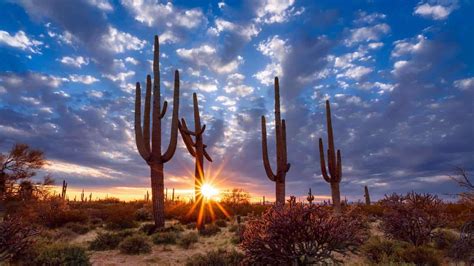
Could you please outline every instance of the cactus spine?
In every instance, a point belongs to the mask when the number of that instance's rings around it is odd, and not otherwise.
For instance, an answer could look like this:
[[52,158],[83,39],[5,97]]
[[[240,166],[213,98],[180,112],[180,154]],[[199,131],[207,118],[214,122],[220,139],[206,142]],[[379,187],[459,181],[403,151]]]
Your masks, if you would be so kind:
[[[158,36],[155,36],[154,43],[153,78],[153,86],[151,76],[147,74],[146,83],[146,90],[144,110],[144,117],[143,128],[141,121],[141,90],[139,81],[136,84],[135,119],[134,125],[137,149],[140,155],[150,167],[153,213],[155,225],[158,229],[164,227],[165,222],[164,215],[164,171],[163,173],[164,164],[172,158],[175,152],[177,144],[178,121],[179,109],[179,72],[176,70],[174,74],[174,84],[173,111],[171,123],[170,143],[165,153],[161,153],[162,140],[161,137],[161,121],[164,117],[167,109],[167,103],[165,100],[161,110],[161,102],[159,60],[159,43]],[[153,87],[153,106],[151,108],[152,88]],[[150,134],[150,118],[152,120],[151,137]]]
[[319,142],[320,162],[322,175],[325,181],[329,183],[331,188],[332,200],[334,209],[336,213],[341,213],[340,191],[339,186],[342,176],[342,170],[341,155],[340,150],[337,150],[337,154],[336,154],[334,146],[333,132],[331,119],[330,104],[328,99],[326,102],[326,116],[327,120],[328,142],[329,147],[327,151],[328,170],[326,170],[326,167],[323,143],[322,138],[319,138]]
[[62,187],[61,198],[64,200],[66,198],[67,186],[68,185],[66,181],[64,180],[63,179]]
[[367,186],[364,186],[364,196],[366,205],[370,205],[371,203],[369,191]]
[[269,160],[267,144],[266,123],[265,116],[261,116],[262,138],[262,144],[263,162],[266,174],[271,181],[275,182],[276,188],[276,204],[285,205],[285,181],[286,173],[290,170],[290,165],[287,161],[286,131],[285,119],[281,120],[280,109],[279,80],[277,76],[275,78],[274,84],[275,98],[275,130],[276,142],[277,164],[276,173],[273,173]]
[[[210,162],[212,162],[211,156],[207,153],[206,148],[208,146],[203,143],[203,134],[207,125],[201,125],[197,95],[196,93],[193,93],[194,120],[194,124],[195,130],[191,132],[188,127],[184,118],[178,123],[178,127],[181,134],[183,140],[188,151],[195,159],[195,201],[199,200],[201,194],[200,189],[201,185],[205,183],[204,176],[204,157]],[[195,139],[193,141],[192,135]]]
[[308,196],[307,197],[307,201],[308,201],[311,206],[314,199],[314,195],[312,193],[311,188],[309,188]]

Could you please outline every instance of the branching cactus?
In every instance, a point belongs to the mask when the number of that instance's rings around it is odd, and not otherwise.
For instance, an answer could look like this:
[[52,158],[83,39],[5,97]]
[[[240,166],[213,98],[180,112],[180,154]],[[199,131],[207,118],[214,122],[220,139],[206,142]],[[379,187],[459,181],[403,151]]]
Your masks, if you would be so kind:
[[276,184],[276,204],[283,205],[285,204],[285,181],[286,173],[290,170],[290,165],[287,161],[286,131],[285,120],[281,120],[280,109],[279,81],[277,76],[275,77],[274,85],[275,95],[275,130],[276,142],[277,164],[276,174],[273,172],[269,160],[267,144],[266,123],[265,116],[261,116],[262,138],[262,143],[263,163],[267,177]]
[[204,157],[210,162],[212,162],[212,159],[206,150],[207,145],[203,144],[203,134],[205,130],[206,125],[201,126],[200,116],[199,111],[198,101],[196,93],[193,93],[194,120],[194,124],[195,130],[193,131],[189,130],[184,118],[178,123],[179,129],[183,140],[188,151],[195,159],[195,201],[199,199],[200,195],[200,189],[201,185],[205,182],[204,177]]
[[327,151],[328,170],[326,169],[326,165],[322,138],[319,139],[320,162],[322,175],[325,181],[329,183],[331,187],[332,200],[334,209],[336,213],[341,213],[340,191],[339,186],[342,176],[342,168],[341,155],[340,150],[337,150],[337,154],[336,154],[334,146],[333,132],[331,119],[330,104],[328,99],[326,102],[327,132],[328,130],[328,143],[329,147]]
[[64,200],[66,197],[67,187],[68,185],[66,181],[64,179],[63,182],[62,187],[61,198]]
[[[142,126],[141,117],[141,90],[139,81],[136,85],[135,116],[135,135],[138,152],[150,167],[151,171],[151,181],[152,197],[153,215],[156,228],[163,228],[165,223],[164,210],[164,174],[163,169],[166,162],[170,161],[175,152],[177,144],[178,123],[179,109],[179,71],[175,71],[173,106],[173,110],[171,123],[170,142],[165,153],[161,153],[162,140],[161,131],[161,123],[166,113],[168,104],[165,100],[161,109],[160,73],[159,66],[159,43],[158,36],[155,36],[154,45],[153,76],[153,85],[150,74],[146,79],[146,89],[144,109],[144,120]],[[153,95],[153,106],[151,106],[151,101]]]
[[312,203],[314,200],[314,195],[312,193],[311,188],[309,188],[308,196],[307,197],[307,201],[308,201],[311,206],[312,204]]

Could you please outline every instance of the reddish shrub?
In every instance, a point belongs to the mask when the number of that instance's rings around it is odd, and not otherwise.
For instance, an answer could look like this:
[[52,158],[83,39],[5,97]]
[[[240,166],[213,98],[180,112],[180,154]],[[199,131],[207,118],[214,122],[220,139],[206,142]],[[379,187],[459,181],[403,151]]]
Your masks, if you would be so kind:
[[433,235],[433,230],[446,224],[446,218],[443,212],[443,203],[437,196],[429,194],[418,194],[413,192],[403,196],[404,195],[393,194],[384,198],[380,203],[384,206],[385,212],[382,218],[381,228],[388,237],[409,242],[416,246],[422,245],[430,241]]
[[344,255],[351,252],[355,252],[357,247],[362,244],[367,235],[364,220],[355,218],[351,212],[337,215],[327,208],[314,205],[302,205],[298,204],[293,206],[284,206],[272,207],[261,216],[249,221],[245,229],[241,246],[245,252],[247,263],[252,264],[288,265],[295,264],[301,265],[322,263],[330,260],[337,263],[336,253]]
[[10,260],[14,260],[18,259],[26,252],[30,249],[34,242],[33,237],[38,234],[38,231],[20,221],[19,217],[11,217],[7,216],[4,220],[0,222],[0,261]]

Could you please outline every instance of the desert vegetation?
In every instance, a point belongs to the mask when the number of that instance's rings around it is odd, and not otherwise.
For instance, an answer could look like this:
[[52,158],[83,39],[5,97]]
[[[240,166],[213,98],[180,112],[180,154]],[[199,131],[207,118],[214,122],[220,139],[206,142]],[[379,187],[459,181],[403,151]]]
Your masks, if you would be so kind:
[[[268,178],[275,183],[275,202],[268,205],[264,197],[261,203],[252,203],[245,188],[234,188],[217,200],[205,196],[204,159],[213,162],[202,139],[206,125],[201,125],[197,94],[193,93],[194,131],[190,130],[184,119],[179,122],[179,72],[175,71],[173,106],[170,141],[166,151],[162,154],[161,121],[165,116],[168,104],[165,100],[161,107],[159,60],[159,41],[156,35],[154,40],[153,77],[147,75],[143,120],[142,124],[141,85],[136,83],[135,114],[135,135],[138,152],[150,168],[151,198],[148,192],[143,200],[124,201],[114,198],[93,200],[92,193],[87,196],[83,190],[80,200],[70,200],[67,195],[70,184],[64,179],[58,196],[52,192],[53,179],[46,175],[43,182],[33,182],[39,178],[36,174],[47,164],[44,153],[23,144],[15,144],[9,153],[0,155],[0,262],[23,265],[102,265],[106,264],[143,265],[322,265],[330,264],[439,265],[454,263],[474,264],[474,187],[468,173],[461,169],[452,178],[466,191],[456,196],[456,201],[444,201],[436,195],[413,192],[387,195],[376,202],[370,198],[368,187],[361,188],[364,194],[365,202],[341,201],[340,183],[342,178],[341,151],[335,149],[331,117],[330,102],[326,101],[328,148],[326,152],[320,137],[319,148],[322,179],[330,184],[331,202],[316,202],[310,187],[301,187],[301,195],[308,191],[307,202],[298,202],[295,195],[285,196],[285,177],[290,168],[287,156],[286,123],[281,117],[279,79],[274,78],[276,157],[276,171],[272,170],[269,158],[265,116],[261,117],[263,165]],[[175,200],[173,188],[172,200],[167,200],[164,184],[164,164],[172,159],[177,147],[178,130],[188,151],[195,159],[195,198],[191,201]]]

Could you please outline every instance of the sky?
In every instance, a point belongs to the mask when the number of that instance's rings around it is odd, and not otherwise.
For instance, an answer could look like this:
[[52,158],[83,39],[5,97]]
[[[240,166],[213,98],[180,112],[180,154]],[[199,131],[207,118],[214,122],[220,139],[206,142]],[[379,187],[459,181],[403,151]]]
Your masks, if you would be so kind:
[[[256,200],[265,195],[268,201],[274,198],[274,184],[266,177],[262,161],[260,115],[267,116],[270,162],[275,166],[273,77],[280,77],[282,114],[287,126],[288,161],[292,166],[286,177],[287,194],[303,198],[310,187],[319,200],[330,196],[329,186],[321,176],[317,143],[320,136],[327,143],[324,103],[328,98],[331,102],[335,144],[342,154],[341,195],[352,201],[363,200],[363,187],[367,185],[374,200],[392,192],[403,193],[411,191],[435,193],[447,198],[460,190],[448,177],[458,166],[472,172],[474,155],[474,52],[474,3],[465,0],[417,1],[323,1],[271,0],[223,1],[85,0],[72,1],[54,0],[2,0],[0,6],[0,152],[7,152],[15,142],[26,143],[45,152],[49,164],[41,174],[50,173],[59,183],[66,178],[71,194],[84,190],[102,198],[105,194],[126,198],[141,197],[150,185],[149,169],[136,150],[133,126],[135,81],[144,83],[147,74],[151,74],[153,35],[160,35],[162,94],[172,107],[173,71],[179,69],[181,79],[180,115],[192,126],[192,92],[198,94],[202,122],[208,125],[203,139],[214,162],[206,164],[207,173],[221,189],[245,188]],[[179,138],[177,151],[171,161],[165,165],[165,186],[184,196],[193,190],[194,161]],[[164,144],[168,144],[170,111],[163,130]]]

